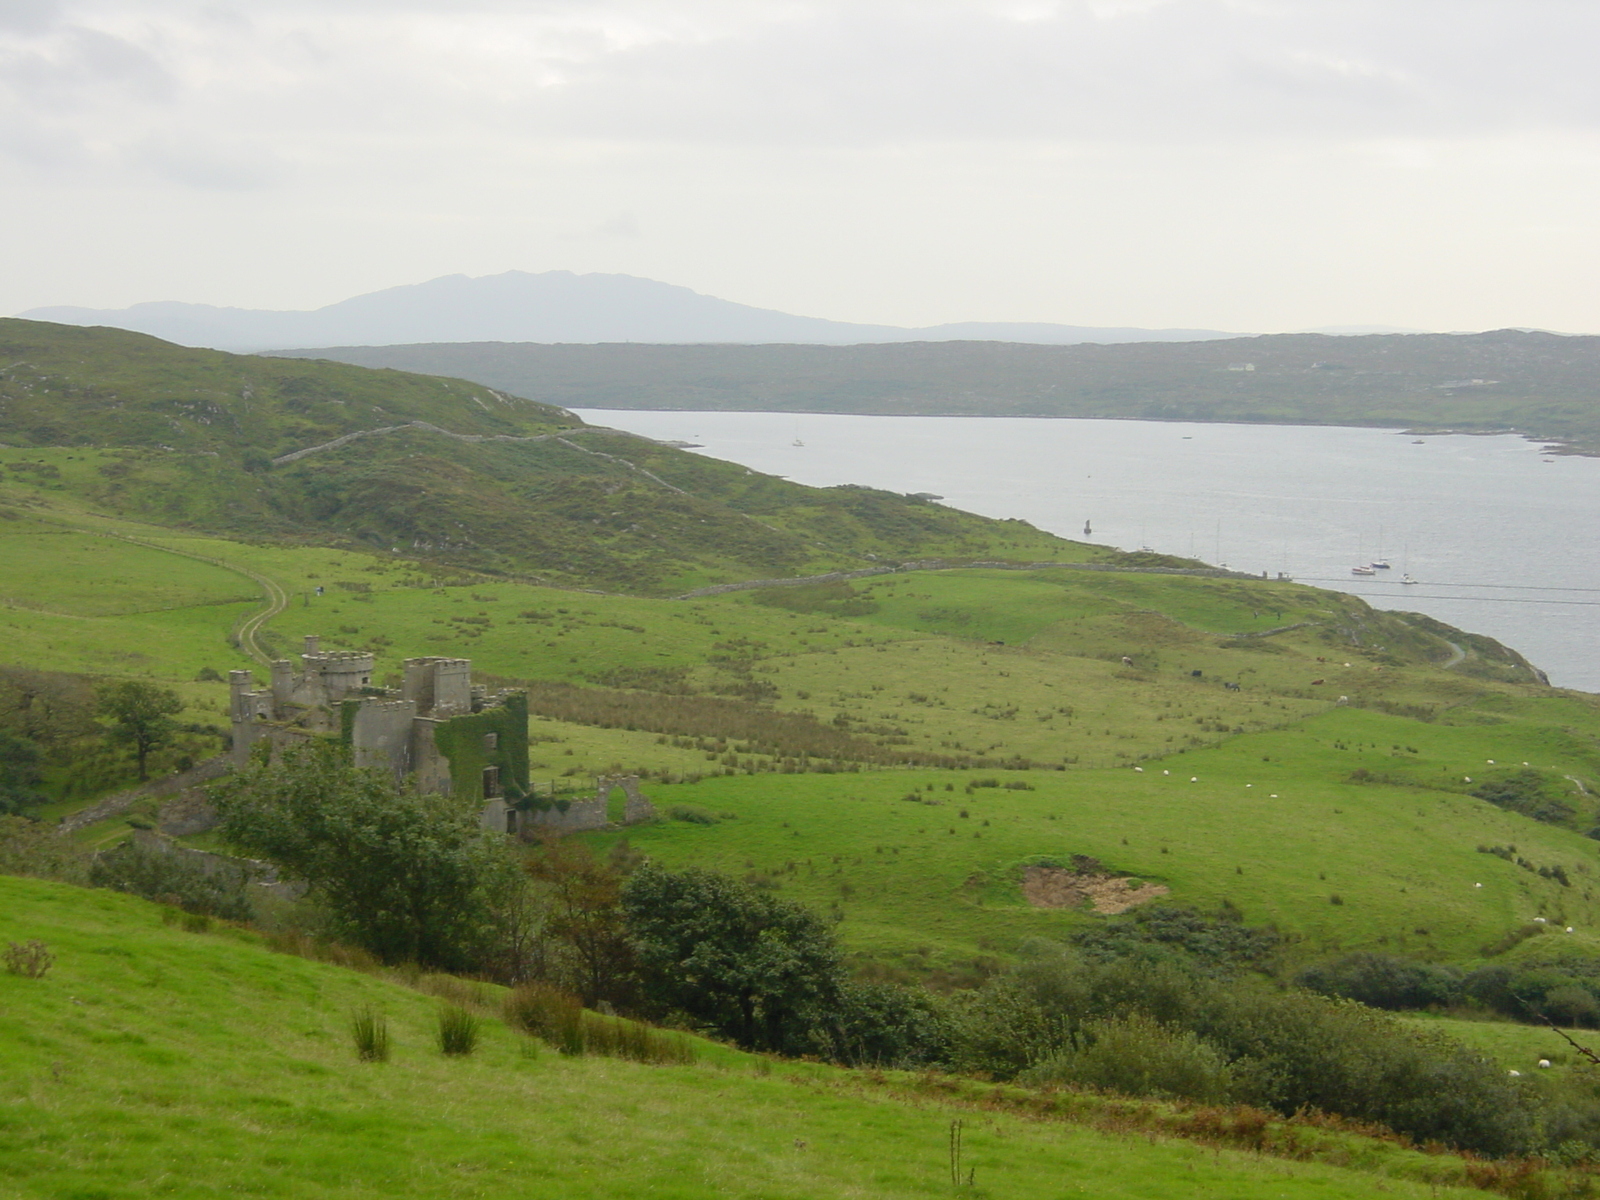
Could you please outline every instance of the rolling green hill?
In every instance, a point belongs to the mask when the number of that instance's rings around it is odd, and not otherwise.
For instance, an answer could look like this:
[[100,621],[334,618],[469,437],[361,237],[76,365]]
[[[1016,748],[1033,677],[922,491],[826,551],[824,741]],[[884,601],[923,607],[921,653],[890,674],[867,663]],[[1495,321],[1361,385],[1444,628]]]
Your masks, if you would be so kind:
[[1470,430],[1513,430],[1600,453],[1600,421],[1595,380],[1600,361],[1600,338],[1503,329],[1480,334],[1272,335],[1193,342],[1052,346],[994,342],[908,342],[877,345],[560,345],[485,343],[342,347],[280,353],[466,378],[552,403],[580,408],[733,410],[940,415],[1032,416],[1389,426]]
[[877,561],[930,557],[1078,560],[1109,552],[1062,541],[1017,522],[997,522],[896,495],[862,488],[810,489],[616,431],[590,427],[563,410],[457,380],[188,349],[118,330],[12,320],[0,320],[0,476],[34,494],[150,523],[245,537],[364,547],[427,560],[435,573],[459,567],[644,593],[669,593],[720,582],[868,567]]

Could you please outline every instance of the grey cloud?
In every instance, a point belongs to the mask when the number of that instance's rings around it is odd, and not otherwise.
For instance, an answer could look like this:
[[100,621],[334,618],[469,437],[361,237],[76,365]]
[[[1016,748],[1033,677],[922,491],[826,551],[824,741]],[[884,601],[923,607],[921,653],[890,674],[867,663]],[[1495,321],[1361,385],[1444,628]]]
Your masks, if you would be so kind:
[[525,97],[521,115],[532,130],[702,139],[876,141],[904,138],[1099,138],[1205,139],[1316,133],[1437,135],[1524,125],[1590,127],[1600,122],[1600,89],[1584,55],[1600,38],[1600,6],[1414,1],[1399,5],[1305,3],[1268,8],[1181,0],[1109,19],[1080,4],[1062,4],[1050,18],[1020,22],[977,6],[817,6],[801,18],[698,41],[667,41],[625,50],[568,68],[568,85]]
[[1065,0],[1052,4],[1022,0],[546,0],[465,0],[447,7],[433,0],[259,0],[247,6],[173,0],[72,0],[65,13],[41,0],[0,0],[0,82],[22,112],[76,114],[80,139],[142,147],[128,161],[190,186],[260,186],[275,170],[239,164],[227,153],[181,151],[166,130],[173,117],[213,147],[241,138],[290,158],[308,144],[331,163],[435,153],[504,153],[509,145],[591,140],[619,146],[692,144],[876,147],[915,143],[1006,142],[1210,144],[1276,139],[1472,136],[1528,129],[1600,129],[1600,78],[1586,59],[1600,39],[1600,5],[1562,0],[1255,0]]
[[61,12],[60,5],[53,0],[0,0],[0,30],[31,34],[42,32],[53,26],[60,18]]
[[57,110],[93,108],[110,104],[172,100],[177,90],[174,78],[149,52],[121,37],[90,28],[69,26],[52,31],[52,37],[0,46],[0,84],[19,101],[33,108]]

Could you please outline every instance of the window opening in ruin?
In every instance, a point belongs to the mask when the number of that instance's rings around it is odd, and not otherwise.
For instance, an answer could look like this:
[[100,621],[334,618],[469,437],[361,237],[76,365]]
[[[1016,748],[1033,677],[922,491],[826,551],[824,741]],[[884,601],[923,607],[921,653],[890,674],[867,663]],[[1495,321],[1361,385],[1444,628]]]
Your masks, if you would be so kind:
[[499,736],[497,732],[490,732],[483,735],[483,748],[486,750],[496,750],[498,747],[498,740]]
[[513,834],[517,832],[517,822],[518,814],[516,809],[507,809],[505,816],[506,824],[506,833]]
[[501,796],[500,769],[497,765],[483,768],[482,777],[482,795],[485,800],[497,798]]

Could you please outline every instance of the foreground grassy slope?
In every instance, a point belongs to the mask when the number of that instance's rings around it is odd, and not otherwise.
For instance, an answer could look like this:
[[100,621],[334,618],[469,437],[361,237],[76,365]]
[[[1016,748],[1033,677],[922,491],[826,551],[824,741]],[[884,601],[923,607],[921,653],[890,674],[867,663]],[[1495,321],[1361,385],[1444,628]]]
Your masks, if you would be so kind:
[[228,535],[356,547],[425,558],[439,571],[463,567],[636,592],[671,593],[715,582],[811,573],[925,556],[1075,561],[1107,552],[1050,537],[1019,522],[996,522],[901,496],[859,488],[810,489],[616,431],[590,427],[565,411],[474,384],[330,363],[266,359],[184,348],[123,331],[0,319],[0,505],[67,504],[149,523]]
[[[646,1067],[606,1060],[562,1059],[489,1020],[482,1049],[471,1059],[444,1059],[431,1045],[432,1000],[386,980],[270,952],[249,934],[182,932],[149,904],[119,895],[0,876],[0,941],[41,938],[54,949],[58,965],[42,980],[0,974],[0,1169],[5,1195],[20,1197],[184,1198],[236,1194],[312,1197],[923,1197],[949,1194],[946,1135],[953,1116],[967,1120],[966,1157],[984,1194],[1021,1197],[1197,1195],[1320,1198],[1474,1194],[1394,1177],[1407,1171],[1447,1179],[1451,1164],[1352,1139],[1342,1156],[1374,1163],[1385,1175],[1157,1140],[1100,1134],[1065,1124],[960,1108],[924,1098],[909,1104],[845,1072],[799,1067],[758,1074],[743,1056],[717,1051],[696,1067]],[[366,1004],[387,1014],[397,1045],[391,1063],[362,1065],[351,1052],[347,1029],[351,1010]]]

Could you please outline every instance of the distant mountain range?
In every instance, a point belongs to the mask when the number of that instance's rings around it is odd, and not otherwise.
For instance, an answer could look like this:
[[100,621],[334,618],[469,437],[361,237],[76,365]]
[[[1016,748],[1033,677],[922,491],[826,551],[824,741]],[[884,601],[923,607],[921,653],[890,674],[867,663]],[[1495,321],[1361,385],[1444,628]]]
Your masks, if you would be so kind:
[[114,311],[65,306],[36,308],[16,315],[29,319],[84,326],[107,326],[145,333],[182,345],[246,352],[278,348],[464,342],[734,344],[847,344],[971,340],[1056,344],[1202,341],[1239,335],[1216,330],[1089,327],[1044,323],[966,322],[916,328],[861,324],[799,316],[727,301],[678,286],[626,275],[512,271],[474,279],[460,274],[365,294],[311,311],[269,311],[175,302],[149,302]]

